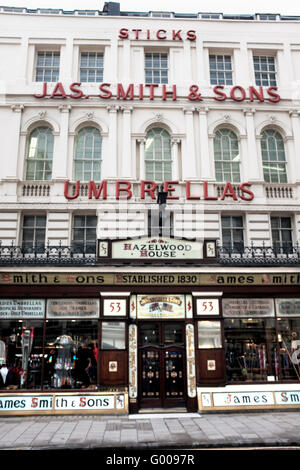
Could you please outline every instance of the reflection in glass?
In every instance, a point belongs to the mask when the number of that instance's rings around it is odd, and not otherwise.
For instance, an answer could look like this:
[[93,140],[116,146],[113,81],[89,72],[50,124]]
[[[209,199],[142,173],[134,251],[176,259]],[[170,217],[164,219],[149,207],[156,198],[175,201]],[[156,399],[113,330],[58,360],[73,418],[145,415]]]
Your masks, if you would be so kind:
[[41,389],[42,352],[43,328],[43,322],[26,320],[10,321],[0,321],[0,389],[14,390],[17,389]]
[[222,347],[221,332],[221,325],[219,321],[198,321],[198,345],[199,349],[203,349],[220,348]]
[[270,319],[248,318],[249,319],[226,319],[224,324],[226,343],[226,367],[227,379],[229,382],[240,381],[266,381],[269,376],[278,377],[278,368],[276,346],[276,340],[275,323],[274,319]]
[[48,321],[46,324],[46,341],[45,352],[44,375],[44,388],[59,388],[64,389],[85,388],[96,383],[98,346],[97,342],[98,326],[97,321]]
[[125,349],[125,322],[102,322],[102,336],[101,349]]
[[142,346],[151,345],[158,345],[159,343],[159,327],[157,323],[147,322],[140,326],[140,334]]
[[278,338],[280,357],[280,363],[282,375],[282,380],[300,380],[300,367],[299,363],[300,341],[300,318],[286,319],[278,318]]
[[183,328],[182,324],[178,323],[169,323],[169,322],[165,324],[164,337],[164,343],[169,345],[174,343],[175,344],[184,344],[183,329]]

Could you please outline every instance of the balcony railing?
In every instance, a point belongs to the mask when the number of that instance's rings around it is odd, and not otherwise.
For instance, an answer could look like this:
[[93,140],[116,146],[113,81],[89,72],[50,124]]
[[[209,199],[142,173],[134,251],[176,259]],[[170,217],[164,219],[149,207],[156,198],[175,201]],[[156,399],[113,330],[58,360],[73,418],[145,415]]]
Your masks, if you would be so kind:
[[[37,266],[49,265],[64,266],[79,266],[77,265],[93,266],[98,264],[96,245],[95,243],[83,243],[75,242],[70,246],[66,246],[61,243],[57,245],[49,245],[40,244],[32,246],[27,246],[3,245],[0,240],[0,266],[34,265]],[[233,247],[217,245],[217,250],[216,265],[231,266],[300,266],[300,244],[291,245],[290,243],[273,246],[268,246],[263,243],[260,247],[253,244],[246,246],[242,244],[237,244]],[[201,260],[196,260],[195,265],[201,265]],[[101,264],[103,267],[103,259]],[[174,263],[176,266],[176,259]]]
[[229,266],[289,266],[300,265],[300,244],[297,243],[293,245],[289,243],[272,246],[262,243],[261,247],[253,244],[246,246],[243,245],[231,247],[217,245],[217,260],[218,264]]
[[58,245],[52,245],[36,244],[30,247],[25,245],[21,246],[9,245],[3,245],[0,241],[0,265],[54,265],[63,266],[86,265],[96,265],[96,247],[95,243],[91,244],[80,244],[76,243],[71,246],[66,246],[61,243]]

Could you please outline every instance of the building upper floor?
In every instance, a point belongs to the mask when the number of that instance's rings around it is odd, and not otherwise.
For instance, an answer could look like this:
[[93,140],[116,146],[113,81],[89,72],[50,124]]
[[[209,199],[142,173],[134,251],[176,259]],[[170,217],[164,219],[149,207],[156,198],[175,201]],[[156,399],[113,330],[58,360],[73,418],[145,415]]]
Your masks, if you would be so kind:
[[44,106],[35,107],[19,104],[0,108],[0,117],[5,124],[0,130],[4,165],[0,167],[0,192],[3,204],[31,202],[73,203],[86,202],[94,203],[122,199],[140,202],[151,202],[157,197],[157,188],[163,183],[168,194],[168,203],[188,201],[196,203],[200,200],[206,200],[208,204],[214,204],[218,200],[235,205],[237,200],[240,204],[281,205],[297,208],[299,203],[300,162],[298,156],[300,152],[300,130],[299,113],[297,109],[278,110],[247,108],[192,106],[176,106],[167,103],[158,107],[148,103],[129,106],[118,103],[108,106],[91,107],[84,104],[70,104],[50,105],[48,100]]
[[[0,8],[1,35],[0,40],[0,74],[2,98],[17,95],[28,95],[26,99],[41,93],[41,82],[47,82],[49,97],[55,90],[55,83],[62,82],[68,96],[72,95],[78,98],[78,93],[68,89],[72,83],[82,83],[84,98],[94,96],[105,100],[110,92],[114,94],[118,83],[144,85],[143,96],[151,96],[150,84],[158,85],[153,96],[161,97],[160,86],[176,86],[177,96],[184,100],[190,93],[190,85],[197,85],[203,97],[222,99],[219,88],[217,94],[212,91],[215,86],[224,87],[229,97],[233,86],[243,87],[249,100],[251,86],[265,89],[265,97],[275,99],[266,92],[268,87],[279,87],[281,99],[294,100],[299,98],[300,69],[299,65],[300,37],[297,18],[285,19],[279,15],[263,15],[227,17],[220,14],[209,14],[179,15],[171,13],[155,12],[135,14],[109,13],[109,4],[107,10],[98,15],[94,12],[68,12],[40,9],[35,11],[5,7]],[[237,88],[233,94],[239,101],[244,92]],[[108,92],[106,87],[99,90],[99,84],[111,84]],[[137,86],[134,92],[138,99],[142,90]]]

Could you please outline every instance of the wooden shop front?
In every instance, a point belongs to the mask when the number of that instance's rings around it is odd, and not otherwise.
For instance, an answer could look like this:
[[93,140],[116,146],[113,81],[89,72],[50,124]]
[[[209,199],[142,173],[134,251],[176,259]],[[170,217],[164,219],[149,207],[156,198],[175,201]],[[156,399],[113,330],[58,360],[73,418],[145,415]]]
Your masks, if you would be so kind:
[[[212,411],[233,409],[244,399],[243,408],[298,407],[298,387],[300,375],[297,352],[300,335],[300,300],[299,293],[300,275],[296,268],[289,268],[282,272],[269,269],[258,269],[254,272],[246,269],[176,268],[137,268],[133,270],[111,267],[107,269],[72,270],[36,269],[15,272],[11,268],[0,274],[1,293],[0,307],[0,414],[15,413],[132,413],[144,410],[163,410]],[[264,396],[266,392],[274,393],[274,400]],[[250,396],[243,399],[245,389]]]

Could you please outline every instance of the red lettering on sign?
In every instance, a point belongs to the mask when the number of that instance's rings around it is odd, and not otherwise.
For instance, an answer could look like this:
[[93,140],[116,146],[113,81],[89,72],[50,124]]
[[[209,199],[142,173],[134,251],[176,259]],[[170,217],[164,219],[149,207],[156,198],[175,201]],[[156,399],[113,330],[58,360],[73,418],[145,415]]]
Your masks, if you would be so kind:
[[[127,200],[131,198],[132,197],[131,184],[129,181],[117,181],[116,184],[116,199],[119,200],[120,198],[120,194],[121,192],[125,192],[127,193],[126,198]],[[122,188],[121,185],[124,184],[127,186],[124,188]]]
[[[151,181],[141,181],[141,199],[145,199],[145,194],[146,192],[149,193],[152,199],[157,199],[154,193],[155,189],[156,191],[157,185],[155,182]],[[148,187],[150,184],[150,188]]]
[[88,198],[91,199],[92,199],[93,194],[95,197],[95,199],[98,199],[100,196],[103,189],[103,199],[106,199],[107,197],[107,181],[103,180],[105,181],[102,181],[97,191],[95,183],[94,181],[90,181],[88,187]]

